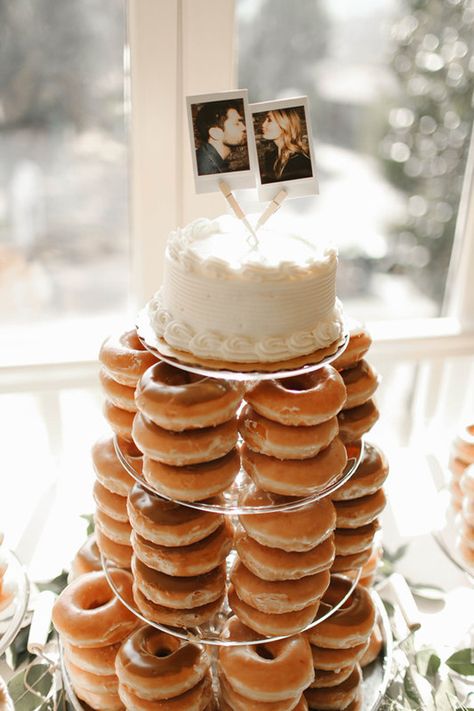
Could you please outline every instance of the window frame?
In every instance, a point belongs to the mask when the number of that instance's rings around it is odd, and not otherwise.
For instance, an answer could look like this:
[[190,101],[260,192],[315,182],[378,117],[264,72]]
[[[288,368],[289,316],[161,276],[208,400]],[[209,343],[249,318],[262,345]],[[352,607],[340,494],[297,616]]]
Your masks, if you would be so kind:
[[[178,224],[183,224],[200,215],[216,216],[224,209],[222,197],[216,194],[196,195],[194,191],[184,97],[189,94],[236,88],[235,58],[236,54],[235,0],[127,0],[131,92],[130,113],[130,219],[131,291],[129,319],[144,305],[161,282],[166,235]],[[435,318],[367,323],[374,337],[373,355],[391,359],[428,360],[474,354],[474,161],[474,136],[473,132],[466,168],[442,316]],[[91,383],[97,372],[94,356],[77,358],[69,351],[48,360],[0,367],[0,392],[32,388],[46,377],[50,383]],[[77,339],[91,339],[86,319],[77,320],[76,334]],[[110,320],[103,318],[95,321],[105,336],[110,330]]]

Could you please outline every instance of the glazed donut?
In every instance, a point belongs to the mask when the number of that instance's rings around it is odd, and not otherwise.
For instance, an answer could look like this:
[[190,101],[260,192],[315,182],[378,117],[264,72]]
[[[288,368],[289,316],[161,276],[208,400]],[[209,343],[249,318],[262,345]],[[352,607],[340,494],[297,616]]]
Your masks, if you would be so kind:
[[260,578],[270,581],[277,580],[297,580],[306,576],[314,575],[330,568],[335,556],[334,535],[330,535],[321,543],[306,552],[291,552],[262,545],[241,531],[236,537],[235,546],[239,556],[247,568]]
[[200,575],[207,573],[225,561],[232,548],[233,534],[232,522],[227,518],[223,524],[206,538],[189,545],[173,547],[158,545],[144,539],[134,531],[132,535],[132,544],[136,556],[149,567],[173,576],[184,577]]
[[95,480],[93,488],[93,497],[97,507],[99,509],[109,517],[123,523],[128,522],[127,503],[127,497],[115,494],[106,488],[97,480]]
[[368,548],[372,549],[372,544],[376,533],[380,526],[379,521],[375,518],[372,522],[359,528],[336,528],[335,533],[336,556],[346,556],[358,553]]
[[369,400],[360,406],[349,409],[345,409],[340,412],[338,416],[339,430],[339,435],[343,442],[352,442],[361,438],[363,434],[369,431],[379,418],[379,412],[373,400]]
[[453,442],[451,450],[454,456],[467,464],[474,464],[474,424],[466,424],[459,432]]
[[[124,606],[111,590],[104,572],[92,572],[77,578],[61,592],[54,605],[52,615],[53,623],[58,632],[67,642],[80,647],[93,647],[110,645],[122,640],[136,627],[137,621],[135,615]],[[129,573],[119,570],[114,570],[109,573],[121,595],[129,604],[133,605],[132,590],[132,578]]]
[[474,526],[474,499],[464,498],[462,505],[462,515],[465,522],[470,526]]
[[139,381],[135,396],[138,409],[153,423],[167,430],[179,431],[217,426],[233,418],[242,399],[245,387],[243,383],[207,377],[190,373],[163,362],[159,362],[147,370]]
[[336,359],[332,361],[332,366],[339,371],[352,367],[363,358],[371,346],[372,340],[366,329],[360,324],[351,332],[348,344],[344,352]]
[[14,579],[6,581],[4,579],[0,581],[0,612],[2,612],[8,608],[13,602],[18,592],[18,584]]
[[239,429],[242,437],[247,445],[255,451],[280,459],[307,459],[315,456],[322,450],[327,447],[338,434],[338,425],[336,416],[318,425],[303,427],[296,427],[279,424],[261,416],[248,405],[243,408],[239,416]]
[[[117,456],[115,449],[113,437],[106,437],[97,441],[92,448],[92,460],[97,479],[107,489],[113,493],[123,496],[127,496],[130,489],[134,485],[134,480],[125,470]],[[122,450],[128,454],[136,456],[140,454],[133,444],[122,440],[120,443]]]
[[347,396],[345,405],[345,409],[349,409],[360,406],[369,400],[374,394],[377,389],[379,382],[378,376],[374,368],[365,360],[361,360],[354,366],[348,369],[342,371],[342,378],[346,388]]
[[468,465],[467,463],[451,455],[448,463],[448,467],[452,475],[453,479],[459,481],[464,471]]
[[133,550],[130,544],[123,545],[112,540],[97,527],[95,534],[98,548],[102,554],[109,562],[118,567],[130,569],[131,565],[131,558]]
[[309,495],[320,489],[324,489],[340,477],[347,463],[347,452],[340,439],[336,436],[331,443],[314,457],[307,459],[293,459],[282,460],[256,452],[244,443],[241,448],[242,465],[247,474],[251,477],[257,487],[265,491],[288,496],[302,496]]
[[[376,613],[375,607],[371,597],[367,590],[358,584],[345,604],[327,618],[311,629],[306,633],[311,643],[318,647],[337,649],[358,646],[367,642],[374,626]],[[347,593],[351,586],[351,582],[339,576],[333,576],[329,588],[320,604],[318,616],[323,616]]]
[[310,688],[305,691],[305,697],[310,709],[323,709],[328,711],[344,709],[345,711],[351,708],[350,704],[356,701],[359,694],[362,680],[362,674],[359,665],[356,665],[347,679],[336,686],[317,688]]
[[[252,514],[244,514],[239,516],[240,522],[250,537],[263,545],[288,551],[308,551],[322,542],[331,534],[335,527],[336,517],[334,505],[327,497],[318,501],[303,506],[295,510],[286,512],[269,512],[264,515]],[[249,506],[259,507],[265,504],[268,499],[268,495],[256,489],[249,491],[244,498],[244,503]]]
[[338,671],[349,666],[352,667],[362,659],[368,647],[369,642],[367,641],[362,644],[350,647],[334,649],[319,647],[312,644],[311,648],[313,660],[313,664],[316,670],[316,674],[321,671]]
[[346,399],[346,392],[343,380],[337,371],[332,366],[326,365],[315,371],[279,380],[263,380],[248,389],[245,395],[245,399],[256,413],[266,418],[284,425],[295,426],[309,426],[316,425],[335,417],[344,406]]
[[119,334],[113,334],[105,340],[100,349],[99,355],[99,359],[104,367],[117,382],[130,387],[135,387],[143,373],[151,366],[157,362],[157,358],[144,348],[139,339],[135,329]]
[[112,518],[103,512],[101,509],[97,508],[94,517],[95,525],[98,530],[114,542],[124,546],[130,546],[131,527],[129,521],[122,522]]
[[362,669],[370,664],[378,657],[383,646],[383,637],[379,625],[376,623],[373,629],[366,649],[359,662]]
[[464,498],[462,490],[460,485],[460,481],[452,480],[449,484],[449,488],[451,495],[452,499],[451,503],[456,510],[461,510]]
[[360,568],[371,558],[372,548],[370,545],[368,548],[356,553],[348,555],[336,555],[334,562],[331,568],[331,572],[338,573]]
[[468,466],[465,470],[460,481],[460,487],[463,495],[468,498],[474,499],[474,464]]
[[196,644],[179,639],[150,626],[146,626],[137,630],[124,641],[116,658],[116,671],[121,685],[125,685],[141,698],[150,700],[167,699],[181,695],[196,686],[206,675],[210,666],[210,661],[204,649]]
[[112,403],[116,407],[134,413],[138,410],[135,403],[135,388],[120,383],[115,380],[111,376],[103,366],[99,372],[99,378],[102,389],[108,401]]
[[267,636],[284,636],[296,634],[306,628],[314,619],[318,610],[319,604],[319,600],[312,603],[303,609],[295,611],[283,613],[266,613],[256,609],[240,599],[233,585],[230,585],[228,593],[228,599],[229,605],[235,615],[246,625],[260,634]]
[[132,434],[132,428],[135,415],[134,413],[115,406],[112,402],[105,398],[103,406],[103,412],[104,416],[114,433],[118,436],[130,442],[133,441]]
[[68,582],[70,582],[81,575],[89,572],[101,570],[101,564],[99,551],[94,534],[91,534],[77,552],[72,562],[70,572],[68,578]]
[[8,688],[6,683],[2,677],[0,677],[0,711],[15,711],[13,701],[9,693]]
[[335,501],[358,498],[375,493],[384,483],[389,471],[388,463],[384,454],[378,448],[371,444],[365,443],[364,445],[362,459],[355,472],[348,481],[336,490],[330,497]]
[[386,504],[386,499],[382,487],[373,494],[354,499],[334,502],[337,518],[337,528],[359,528],[372,522],[383,510]]
[[199,501],[216,495],[222,492],[232,484],[240,469],[240,459],[238,449],[234,448],[229,453],[218,459],[208,462],[185,466],[173,466],[145,457],[143,461],[143,475],[146,481],[159,493],[170,498],[190,502]]
[[122,642],[118,642],[114,644],[110,645],[92,648],[93,647],[78,647],[62,639],[62,643],[65,657],[77,667],[84,670],[95,674],[106,675],[110,675],[115,674],[115,661],[117,653],[121,646]]
[[231,711],[268,711],[269,708],[272,711],[292,711],[299,708],[300,697],[296,696],[281,700],[268,703],[250,699],[238,693],[231,685],[222,673],[219,678],[220,690],[221,710],[228,709]]
[[208,536],[222,524],[223,517],[217,514],[190,508],[162,499],[146,490],[142,485],[136,483],[129,493],[127,507],[131,525],[135,531],[148,541],[165,546],[185,546],[196,542]]
[[66,656],[65,665],[69,676],[74,686],[77,686],[87,691],[97,694],[102,694],[117,693],[118,689],[118,680],[115,672],[109,675],[100,675],[96,673],[85,670],[73,664]]
[[182,694],[166,699],[155,699],[151,701],[139,697],[131,688],[124,684],[119,684],[119,695],[126,709],[130,709],[134,711],[206,711],[213,697],[211,679],[210,675],[208,672],[201,681],[193,687]]
[[[304,637],[298,636],[269,643],[264,640],[259,644],[224,646],[219,648],[219,670],[231,689],[241,696],[254,701],[269,703],[284,701],[293,698],[296,702],[287,708],[293,709],[303,690],[313,681],[314,673],[310,646]],[[228,622],[223,635],[226,640],[242,641],[249,638],[249,630],[234,616]],[[250,632],[250,637],[256,638]]]
[[221,565],[207,573],[199,576],[181,577],[170,576],[166,574],[148,567],[133,555],[132,560],[132,571],[136,585],[146,598],[155,604],[174,609],[187,609],[208,604],[223,596],[226,589],[226,576],[225,565]]
[[133,424],[133,439],[140,450],[149,457],[173,466],[185,466],[213,460],[224,456],[234,448],[237,442],[238,432],[236,417],[218,426],[180,432],[175,432],[159,427],[153,423],[140,412],[135,417]]
[[252,607],[263,612],[276,614],[301,610],[323,596],[330,583],[330,575],[328,570],[296,580],[267,581],[260,578],[247,569],[241,561],[237,559],[230,574],[230,579],[240,599]]
[[350,665],[334,671],[315,670],[315,678],[310,688],[327,688],[339,685],[341,683],[347,679],[351,674],[355,665]]
[[466,541],[464,537],[458,537],[456,543],[458,550],[466,565],[474,570],[474,550]]
[[77,697],[86,703],[90,708],[99,710],[106,709],[109,711],[116,711],[124,709],[122,703],[117,693],[95,693],[81,687],[74,683],[73,687]]
[[186,609],[175,609],[156,604],[147,598],[134,583],[133,590],[133,594],[136,605],[139,610],[146,619],[162,625],[168,625],[174,627],[192,627],[203,624],[213,618],[220,610],[224,600],[224,595],[212,602],[204,605]]

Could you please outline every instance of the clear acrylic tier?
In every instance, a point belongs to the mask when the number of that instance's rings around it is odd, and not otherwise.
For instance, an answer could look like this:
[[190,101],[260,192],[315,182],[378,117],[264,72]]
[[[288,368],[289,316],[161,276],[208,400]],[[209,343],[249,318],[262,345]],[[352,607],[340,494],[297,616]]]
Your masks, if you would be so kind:
[[246,506],[242,501],[246,493],[253,484],[251,479],[242,468],[232,485],[219,496],[211,500],[191,502],[168,497],[148,483],[144,478],[141,472],[141,457],[127,455],[125,444],[115,435],[114,442],[117,455],[122,465],[132,478],[152,493],[162,498],[190,508],[226,515],[253,514],[260,514],[289,511],[295,510],[324,498],[330,495],[350,479],[357,469],[363,455],[364,445],[362,440],[346,445],[348,456],[346,467],[340,476],[334,478],[327,486],[317,489],[310,495],[303,497],[285,497],[277,494],[265,493],[265,499],[269,502],[258,507]]
[[4,589],[11,590],[13,594],[11,602],[0,613],[0,657],[10,645],[16,636],[20,629],[27,610],[30,591],[30,587],[28,577],[25,569],[13,552],[7,550],[7,558],[8,566],[3,581]]
[[275,367],[275,370],[269,371],[257,368],[249,370],[243,368],[239,369],[239,364],[232,365],[232,368],[219,364],[213,366],[209,364],[203,365],[187,361],[177,355],[170,355],[174,351],[167,352],[154,332],[150,324],[148,312],[145,307],[138,315],[136,326],[138,336],[144,347],[161,360],[188,372],[209,377],[219,378],[227,380],[251,381],[291,377],[314,371],[332,362],[342,354],[346,348],[349,341],[349,334],[347,329],[342,335],[335,351],[315,358],[316,362],[308,363],[304,365],[285,367],[284,363]]
[[[226,621],[234,614],[225,600],[221,609],[209,623],[190,628],[183,628],[173,627],[152,621],[145,617],[135,605],[130,605],[123,597],[114,582],[112,572],[118,568],[101,556],[102,566],[110,586],[116,595],[128,609],[132,611],[140,620],[176,637],[181,639],[210,645],[225,646],[236,646],[248,644],[258,644],[260,640],[252,640],[234,641],[221,638]],[[361,570],[359,569],[352,580],[341,574],[331,575],[331,586],[340,587],[341,596],[328,613],[316,618],[300,632],[311,629],[321,622],[329,617],[346,602],[355,588],[360,578]],[[292,636],[287,634],[265,637],[265,641],[275,641]],[[230,567],[235,554],[231,553],[227,559],[228,567]]]
[[456,567],[467,575],[472,585],[474,585],[474,567],[468,565],[468,563],[463,557],[458,546],[458,538],[460,529],[459,520],[459,512],[455,511],[451,502],[451,495],[447,487],[439,490],[437,502],[438,509],[437,514],[437,519],[440,523],[439,527],[431,533],[443,552]]

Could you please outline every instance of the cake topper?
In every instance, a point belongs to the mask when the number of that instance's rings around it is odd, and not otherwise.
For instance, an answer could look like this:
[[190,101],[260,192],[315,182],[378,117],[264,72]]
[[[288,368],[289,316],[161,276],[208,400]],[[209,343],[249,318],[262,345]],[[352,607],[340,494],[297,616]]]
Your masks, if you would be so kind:
[[313,143],[307,96],[253,104],[250,105],[255,136],[255,144],[258,161],[257,179],[259,199],[263,200],[274,199],[284,189],[288,198],[318,194],[318,183],[316,177]]
[[220,191],[220,183],[223,179],[231,190],[255,187],[256,157],[254,146],[253,125],[249,108],[246,90],[232,91],[186,97],[195,187],[197,194]]
[[[272,101],[248,105],[247,90],[232,91],[191,96],[186,98],[196,193],[221,191],[236,216],[245,226],[253,243],[258,242],[256,233],[279,208],[284,200],[318,193],[313,144],[307,96]],[[237,189],[252,188],[257,185],[259,200],[271,200],[253,228],[232,192]]]

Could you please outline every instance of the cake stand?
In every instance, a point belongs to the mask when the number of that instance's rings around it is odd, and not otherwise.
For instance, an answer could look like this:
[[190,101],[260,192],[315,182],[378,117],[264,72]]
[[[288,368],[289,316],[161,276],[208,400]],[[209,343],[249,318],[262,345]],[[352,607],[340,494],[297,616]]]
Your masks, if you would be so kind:
[[7,553],[8,566],[4,578],[4,584],[12,586],[15,591],[14,597],[10,605],[3,610],[0,614],[0,657],[13,641],[20,629],[26,613],[28,605],[30,590],[29,581],[25,569],[13,552],[9,551]]
[[471,584],[474,584],[474,567],[470,567],[464,559],[457,547],[456,541],[459,531],[459,527],[456,520],[458,513],[453,508],[451,504],[451,494],[447,488],[443,488],[438,492],[437,505],[438,520],[440,521],[440,527],[432,532],[434,538],[440,548],[450,561],[460,570],[466,574]]

